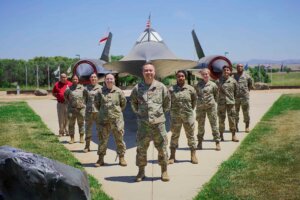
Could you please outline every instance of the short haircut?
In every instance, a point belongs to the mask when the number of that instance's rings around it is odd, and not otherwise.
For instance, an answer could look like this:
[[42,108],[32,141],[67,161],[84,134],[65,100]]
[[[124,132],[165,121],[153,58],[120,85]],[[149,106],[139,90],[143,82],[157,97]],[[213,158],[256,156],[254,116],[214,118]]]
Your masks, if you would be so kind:
[[98,78],[97,74],[95,72],[91,74],[90,77],[91,79],[91,76],[95,74],[97,78]]
[[60,77],[65,76],[66,77],[68,76],[64,73],[62,73],[61,72]]
[[210,74],[210,70],[207,68],[203,68],[205,69],[202,69],[198,72],[201,74],[205,72],[208,72],[206,73]]
[[186,71],[182,70],[180,70],[176,72],[176,75],[180,73],[184,74],[185,77],[187,77],[187,75]]
[[223,71],[226,67],[227,68],[231,71],[232,71],[232,68],[230,66],[226,65],[225,65],[222,67]]
[[144,71],[144,67],[147,65],[152,65],[154,68],[155,70],[155,68],[154,64],[150,61],[147,61],[147,62],[143,64],[142,68]]

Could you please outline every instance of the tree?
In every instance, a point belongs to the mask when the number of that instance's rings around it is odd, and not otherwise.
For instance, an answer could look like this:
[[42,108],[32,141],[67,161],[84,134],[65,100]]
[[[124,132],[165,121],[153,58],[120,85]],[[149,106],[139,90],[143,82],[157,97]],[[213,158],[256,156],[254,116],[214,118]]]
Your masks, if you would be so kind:
[[250,74],[254,80],[254,82],[260,82],[269,83],[270,81],[269,75],[267,74],[266,69],[264,65],[258,65],[260,66],[256,66],[253,68],[249,68]]

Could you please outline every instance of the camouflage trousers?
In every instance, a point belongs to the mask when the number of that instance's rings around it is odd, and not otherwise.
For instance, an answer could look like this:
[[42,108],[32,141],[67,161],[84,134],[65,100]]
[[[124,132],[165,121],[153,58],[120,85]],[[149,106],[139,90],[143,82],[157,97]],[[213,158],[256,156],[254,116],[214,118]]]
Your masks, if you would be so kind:
[[85,140],[87,141],[91,141],[92,135],[92,130],[93,124],[95,121],[96,127],[96,131],[98,134],[99,130],[99,119],[98,121],[99,116],[98,112],[88,112],[87,114],[86,112],[85,123],[85,135],[86,133]]
[[249,104],[249,100],[245,99],[236,99],[235,103],[236,115],[236,121],[237,125],[239,121],[239,116],[240,106],[242,109],[244,121],[244,123],[249,123],[250,121],[249,108],[250,108]]
[[63,135],[64,134],[69,134],[68,131],[68,113],[67,106],[68,108],[67,104],[63,103],[57,102],[57,110],[59,126],[59,134]]
[[220,136],[218,124],[217,113],[217,106],[215,105],[208,107],[197,107],[196,112],[196,117],[198,124],[198,136],[197,134],[198,141],[203,141],[203,139],[205,132],[205,126],[206,114],[208,118],[211,128],[214,141],[220,141]]
[[85,113],[85,109],[73,109],[73,110],[68,112],[69,126],[69,132],[70,136],[73,136],[75,133],[75,125],[77,119],[78,128],[79,130],[79,134],[82,135],[84,134],[84,123]]
[[236,121],[235,105],[233,104],[219,104],[218,107],[219,126],[219,129],[220,133],[224,133],[225,129],[225,125],[226,111],[227,113],[227,114],[229,125],[230,132],[236,132],[236,128],[235,119]]
[[99,130],[98,134],[99,142],[98,151],[98,155],[103,157],[106,153],[108,141],[109,140],[110,132],[112,132],[115,142],[117,150],[117,154],[120,156],[124,155],[126,150],[126,146],[123,138],[124,136],[124,120],[122,119],[112,119],[105,121],[101,121],[99,125]]
[[183,125],[188,142],[188,146],[193,150],[196,149],[196,145],[194,135],[195,124],[195,120],[193,115],[189,116],[184,116],[177,115],[179,116],[171,116],[171,131],[172,133],[170,145],[171,150],[172,148],[174,149],[178,148],[178,142],[182,125]]
[[151,124],[147,121],[143,120],[138,120],[137,142],[137,146],[136,165],[140,167],[148,165],[147,164],[147,151],[151,140],[153,140],[155,148],[158,150],[158,161],[159,165],[164,166],[166,166],[168,161],[168,157],[167,146],[168,142],[166,129],[165,126],[165,122],[160,123],[156,124]]

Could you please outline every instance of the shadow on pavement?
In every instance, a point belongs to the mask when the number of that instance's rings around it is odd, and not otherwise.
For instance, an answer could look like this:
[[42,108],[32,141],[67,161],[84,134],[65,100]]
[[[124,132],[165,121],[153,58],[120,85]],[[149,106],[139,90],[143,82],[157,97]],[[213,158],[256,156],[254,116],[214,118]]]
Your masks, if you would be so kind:
[[[126,145],[126,148],[129,149],[136,147],[136,139],[137,125],[137,121],[136,116],[131,109],[130,100],[127,96],[127,104],[125,109],[123,113],[124,116],[125,128],[124,140]],[[108,149],[115,150],[116,150],[116,147],[114,139],[112,134],[110,134],[110,137],[108,143]],[[93,128],[93,130],[92,141],[98,144],[98,137],[96,131],[96,127],[94,123]],[[170,129],[170,125],[169,120],[170,118],[168,113],[166,116],[167,120],[166,121],[166,125],[167,133]]]
[[[137,176],[117,176],[113,177],[107,177],[104,179],[108,181],[119,182],[133,183],[137,183],[135,181],[135,177]],[[161,177],[146,177],[146,178],[142,180],[144,181],[156,181],[161,180]]]

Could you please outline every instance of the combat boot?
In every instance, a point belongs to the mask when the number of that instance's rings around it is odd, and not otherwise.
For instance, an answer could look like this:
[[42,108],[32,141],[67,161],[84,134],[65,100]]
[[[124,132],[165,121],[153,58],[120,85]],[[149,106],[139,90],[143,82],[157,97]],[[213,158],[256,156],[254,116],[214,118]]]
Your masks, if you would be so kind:
[[249,125],[249,121],[247,124],[246,122],[245,132],[248,133],[250,132]]
[[161,172],[162,172],[161,176],[161,180],[165,182],[169,181],[170,179],[167,172],[167,165],[162,165],[161,168]]
[[144,166],[140,166],[139,169],[139,171],[136,177],[135,181],[137,182],[141,182],[145,177],[145,167]]
[[124,158],[124,155],[120,155],[119,158],[119,165],[124,167],[128,165],[127,164]]
[[222,132],[220,132],[220,135],[221,141],[224,141],[224,137]]
[[71,140],[70,138],[69,144],[71,144],[75,143],[74,136],[73,134],[71,137],[70,135]]
[[202,140],[200,138],[198,141],[197,149],[202,150]]
[[232,132],[232,141],[235,142],[239,142],[239,141],[236,136],[235,132]]
[[221,150],[220,143],[218,140],[216,143],[216,151],[220,151]]
[[58,137],[60,137],[64,136],[63,132],[59,131],[59,133]]
[[84,153],[90,152],[90,141],[86,141],[86,143],[85,147],[83,151],[84,151]]
[[104,165],[104,160],[103,156],[100,156],[99,154],[99,158],[95,164],[95,167],[99,167]]
[[198,164],[198,162],[196,154],[196,150],[194,149],[192,150],[191,151],[191,163],[194,164]]
[[175,156],[176,150],[175,148],[171,148],[171,153],[170,157],[168,161],[168,164],[174,164],[175,160]]
[[84,134],[80,134],[80,143],[84,143]]

